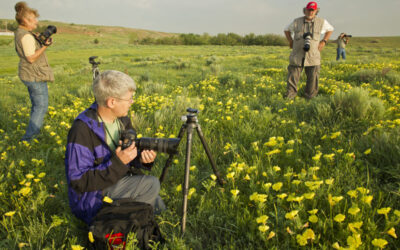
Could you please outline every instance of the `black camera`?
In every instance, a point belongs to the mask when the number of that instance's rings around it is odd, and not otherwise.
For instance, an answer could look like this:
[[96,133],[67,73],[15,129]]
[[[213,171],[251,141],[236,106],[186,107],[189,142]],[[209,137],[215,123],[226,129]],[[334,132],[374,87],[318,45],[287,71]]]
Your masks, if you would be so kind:
[[310,43],[312,38],[312,34],[309,32],[303,34],[304,44],[303,50],[307,52],[308,51],[310,50]]
[[122,132],[121,137],[122,144],[121,148],[124,149],[128,148],[134,141],[136,146],[140,150],[146,149],[144,150],[153,150],[158,152],[172,154],[176,154],[177,150],[180,140],[179,138],[167,138],[169,139],[161,138],[137,138],[136,131],[129,129]]
[[51,37],[51,35],[55,34],[57,32],[57,28],[55,26],[51,25],[49,25],[46,29],[37,36],[37,40],[43,45],[45,45],[46,41]]
[[344,37],[352,37],[352,35],[349,35],[345,34]]
[[90,57],[89,58],[89,63],[93,65],[91,66],[96,66],[100,64],[100,62],[96,62],[95,59],[99,58],[96,56],[92,56]]

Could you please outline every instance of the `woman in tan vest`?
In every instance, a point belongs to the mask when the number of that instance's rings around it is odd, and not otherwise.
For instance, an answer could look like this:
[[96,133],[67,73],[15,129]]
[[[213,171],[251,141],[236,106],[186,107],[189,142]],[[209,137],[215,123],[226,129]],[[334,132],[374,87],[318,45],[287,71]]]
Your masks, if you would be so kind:
[[43,124],[43,120],[48,108],[48,94],[47,81],[54,81],[54,76],[44,52],[51,43],[50,39],[46,40],[42,45],[37,38],[36,40],[36,35],[31,32],[37,28],[38,21],[37,18],[39,15],[37,10],[29,8],[25,2],[19,2],[15,5],[16,15],[16,21],[18,22],[19,26],[15,33],[15,45],[16,51],[20,59],[18,71],[19,78],[27,86],[32,106],[30,120],[24,136],[22,137],[21,141],[29,141],[38,135]]

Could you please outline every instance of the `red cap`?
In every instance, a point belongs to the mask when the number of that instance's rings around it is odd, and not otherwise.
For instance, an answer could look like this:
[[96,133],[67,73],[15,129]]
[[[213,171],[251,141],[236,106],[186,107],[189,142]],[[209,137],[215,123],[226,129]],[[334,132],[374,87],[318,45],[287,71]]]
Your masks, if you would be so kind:
[[309,2],[306,7],[306,9],[309,9],[316,10],[317,8],[318,7],[316,2],[312,1],[313,2]]

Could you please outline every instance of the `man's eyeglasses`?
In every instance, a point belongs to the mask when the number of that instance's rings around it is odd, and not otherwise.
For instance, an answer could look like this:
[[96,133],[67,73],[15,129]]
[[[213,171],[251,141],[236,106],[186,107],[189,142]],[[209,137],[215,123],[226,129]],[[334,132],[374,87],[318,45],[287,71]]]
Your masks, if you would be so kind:
[[116,99],[123,101],[132,102],[133,103],[134,102],[133,98],[135,94],[136,93],[134,93],[131,98],[127,99],[120,98],[118,97],[113,97]]

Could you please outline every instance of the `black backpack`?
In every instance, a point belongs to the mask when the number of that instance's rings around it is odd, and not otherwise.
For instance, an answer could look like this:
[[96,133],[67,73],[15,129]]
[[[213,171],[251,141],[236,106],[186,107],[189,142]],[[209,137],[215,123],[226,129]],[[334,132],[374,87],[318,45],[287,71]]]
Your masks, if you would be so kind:
[[142,249],[150,249],[149,243],[150,241],[163,243],[164,241],[157,223],[154,218],[152,205],[146,203],[133,201],[131,198],[113,200],[112,203],[108,203],[104,202],[104,205],[94,218],[92,223],[89,228],[89,240],[92,242],[95,249],[125,249],[127,237],[130,232],[134,232],[137,240],[137,246]]

